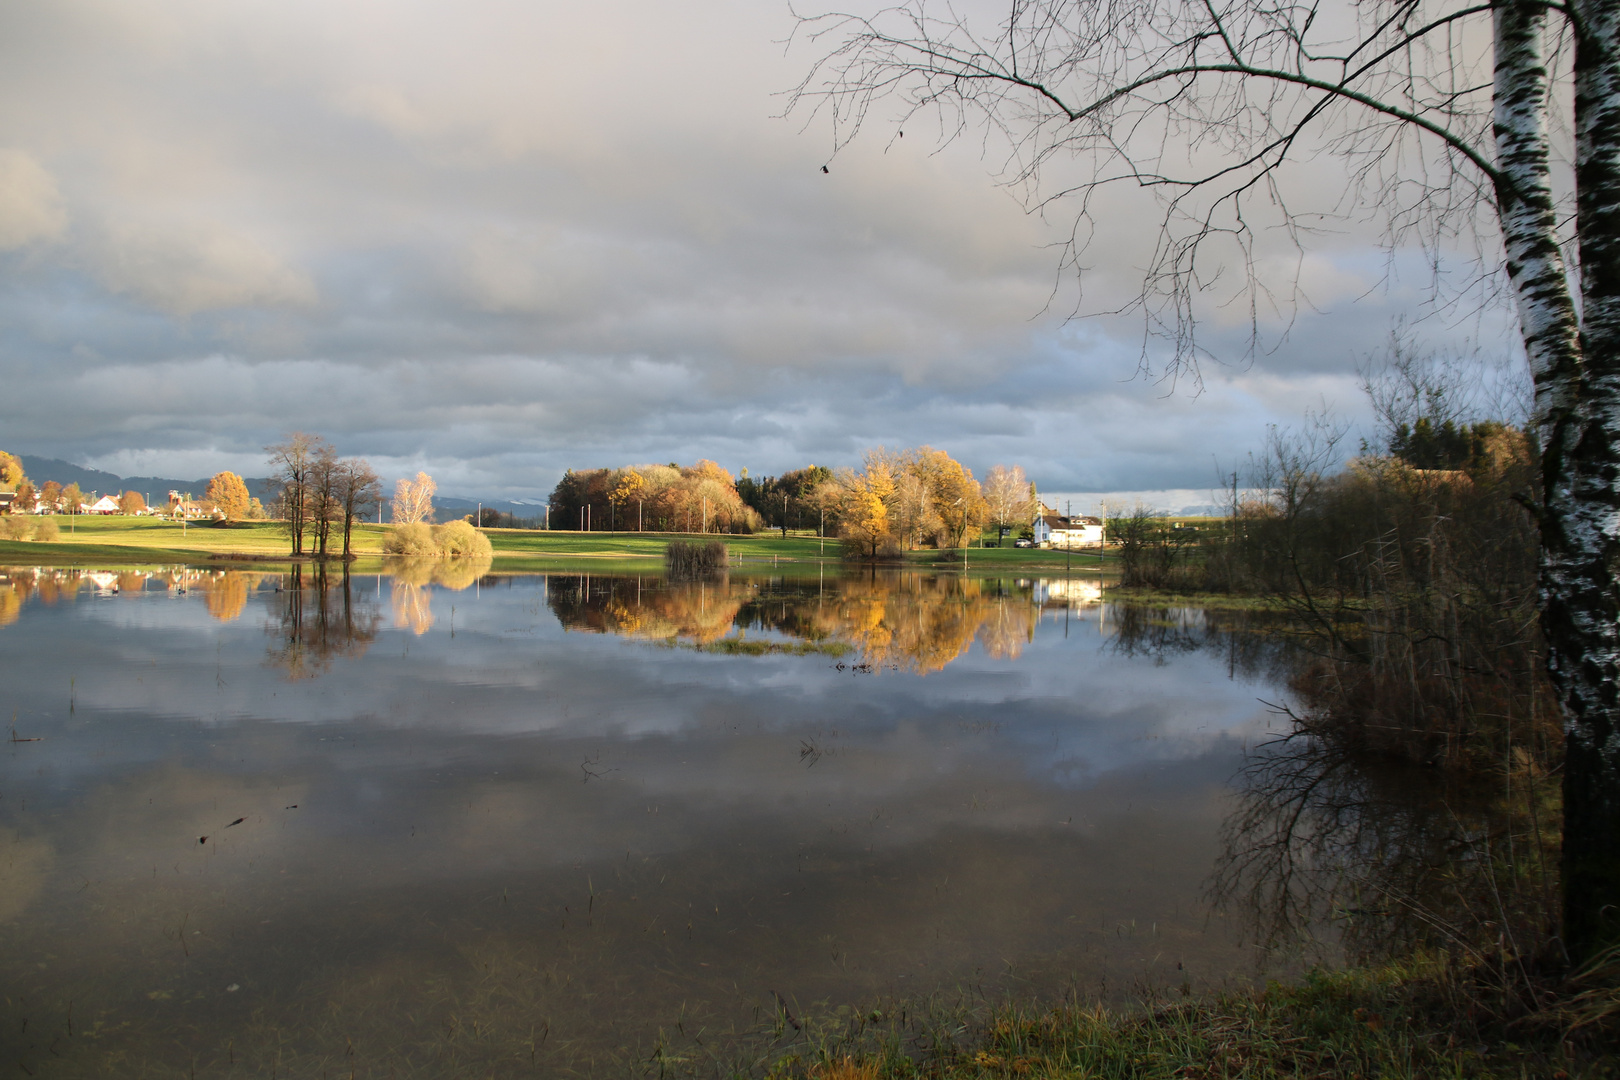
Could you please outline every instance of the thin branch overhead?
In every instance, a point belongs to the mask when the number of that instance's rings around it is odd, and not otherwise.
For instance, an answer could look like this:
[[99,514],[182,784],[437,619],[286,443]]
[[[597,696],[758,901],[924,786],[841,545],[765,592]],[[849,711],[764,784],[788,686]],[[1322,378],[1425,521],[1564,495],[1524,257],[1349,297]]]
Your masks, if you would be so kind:
[[[1306,303],[1297,279],[1268,281],[1259,264],[1281,239],[1303,259],[1302,239],[1343,220],[1378,224],[1391,249],[1416,245],[1438,265],[1440,252],[1470,242],[1474,256],[1495,249],[1493,198],[1503,182],[1491,149],[1491,5],[1404,0],[1366,4],[1260,3],[1244,0],[1016,0],[982,23],[956,5],[912,0],[871,13],[799,14],[797,35],[821,51],[803,81],[788,94],[789,110],[829,119],[836,154],[879,114],[900,125],[930,114],[948,143],[974,129],[1005,150],[997,171],[1034,212],[1070,204],[1077,216],[1063,267],[1079,273],[1084,238],[1094,235],[1097,192],[1120,185],[1148,190],[1161,202],[1160,235],[1135,300],[1152,338],[1170,342],[1165,373],[1197,375],[1200,321],[1220,306],[1248,309],[1250,354],[1262,348],[1262,331]],[[1284,181],[1283,170],[1328,158],[1341,160],[1343,183],[1331,191]]]

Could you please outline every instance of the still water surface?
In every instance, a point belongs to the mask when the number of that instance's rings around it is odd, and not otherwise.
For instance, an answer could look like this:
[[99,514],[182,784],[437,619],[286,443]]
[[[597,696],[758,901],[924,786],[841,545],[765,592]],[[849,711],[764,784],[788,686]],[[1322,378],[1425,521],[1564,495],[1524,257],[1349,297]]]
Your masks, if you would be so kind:
[[[113,574],[17,569],[0,576],[0,690],[16,736],[0,748],[0,1066],[43,1076],[541,1075],[642,1072],[661,1035],[689,1047],[778,1018],[778,997],[799,1013],[944,991],[1057,995],[1219,983],[1252,974],[1253,960],[1201,900],[1242,749],[1264,734],[1275,690],[1212,649],[1179,653],[1120,646],[1124,611],[1099,602],[1098,583],[869,574],[669,583],[656,577],[486,576],[436,566],[349,578],[183,571]],[[1157,612],[1172,631],[1201,612]]]

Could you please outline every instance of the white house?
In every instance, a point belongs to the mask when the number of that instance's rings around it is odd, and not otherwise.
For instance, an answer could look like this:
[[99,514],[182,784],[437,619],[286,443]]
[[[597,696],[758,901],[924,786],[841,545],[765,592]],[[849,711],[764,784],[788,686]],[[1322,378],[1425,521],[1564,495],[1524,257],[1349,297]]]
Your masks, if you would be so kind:
[[1061,548],[1100,547],[1103,543],[1103,523],[1099,518],[1088,516],[1066,517],[1054,514],[1043,514],[1035,520],[1033,527],[1033,539],[1037,546]]
[[121,512],[121,504],[110,495],[103,495],[95,502],[85,507],[82,512],[90,514],[97,514],[106,515],[117,514]]

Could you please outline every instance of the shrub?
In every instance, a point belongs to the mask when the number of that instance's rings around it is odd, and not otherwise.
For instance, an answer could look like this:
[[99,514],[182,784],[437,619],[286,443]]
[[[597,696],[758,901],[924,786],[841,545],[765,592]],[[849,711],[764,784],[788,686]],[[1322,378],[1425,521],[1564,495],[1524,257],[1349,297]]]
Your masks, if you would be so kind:
[[0,519],[0,538],[8,540],[26,540],[32,535],[31,523],[24,517],[12,515]]
[[37,541],[55,541],[59,535],[59,527],[53,518],[46,517],[38,520],[33,529],[33,538]]
[[673,540],[666,549],[665,558],[667,572],[671,578],[694,577],[718,573],[726,569],[728,565],[728,553],[724,542],[691,543]]
[[432,538],[438,554],[449,557],[492,557],[493,551],[490,541],[467,520],[456,520],[432,528]]
[[493,550],[488,538],[463,519],[433,527],[423,523],[411,523],[395,526],[384,542],[384,550],[391,555],[488,559],[493,557]]
[[391,554],[415,556],[436,556],[439,552],[430,526],[422,523],[411,523],[395,526],[384,541],[384,550]]

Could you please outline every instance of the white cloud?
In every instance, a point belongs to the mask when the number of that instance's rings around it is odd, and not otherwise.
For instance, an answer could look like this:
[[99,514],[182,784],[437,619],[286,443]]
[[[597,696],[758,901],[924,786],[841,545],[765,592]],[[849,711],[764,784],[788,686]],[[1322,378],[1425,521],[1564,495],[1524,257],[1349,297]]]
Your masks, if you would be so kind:
[[0,148],[0,251],[20,248],[30,244],[57,239],[67,228],[68,218],[60,192],[54,179],[29,153],[13,148]]

